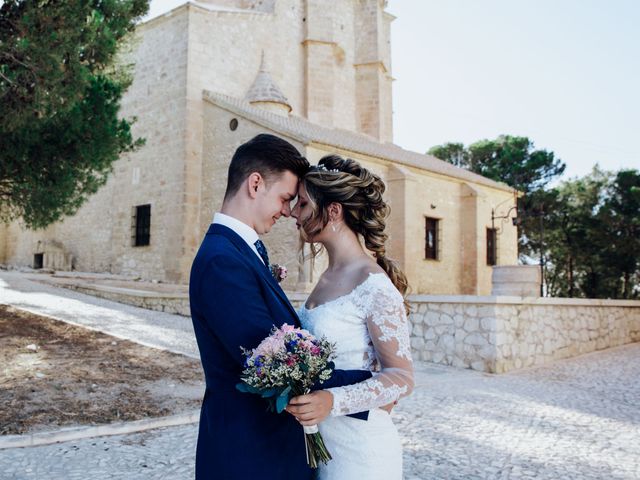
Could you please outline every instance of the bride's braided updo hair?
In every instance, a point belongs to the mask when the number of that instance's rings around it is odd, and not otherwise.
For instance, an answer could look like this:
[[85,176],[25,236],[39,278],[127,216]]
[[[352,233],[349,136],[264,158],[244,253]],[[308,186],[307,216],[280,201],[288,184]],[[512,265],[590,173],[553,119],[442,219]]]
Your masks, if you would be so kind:
[[407,278],[394,262],[386,257],[385,244],[388,236],[385,232],[386,219],[391,210],[382,197],[385,190],[385,184],[380,178],[353,160],[335,155],[329,155],[322,158],[316,167],[312,167],[304,177],[302,181],[305,187],[313,213],[305,222],[301,234],[311,238],[325,228],[329,222],[328,206],[333,202],[341,204],[345,224],[353,231],[363,237],[366,248],[374,254],[378,265],[382,267],[401,294],[405,295],[408,288]]

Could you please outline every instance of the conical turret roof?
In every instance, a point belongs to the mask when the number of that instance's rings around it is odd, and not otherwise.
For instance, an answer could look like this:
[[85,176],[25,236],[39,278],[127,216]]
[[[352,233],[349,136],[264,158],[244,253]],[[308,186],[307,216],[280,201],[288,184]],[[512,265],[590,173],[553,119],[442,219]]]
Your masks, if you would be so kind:
[[275,104],[279,104],[286,108],[288,114],[292,109],[287,99],[279,88],[275,83],[268,71],[266,67],[264,52],[262,52],[261,64],[257,75],[252,85],[247,92],[245,96],[245,100],[252,104],[260,103]]

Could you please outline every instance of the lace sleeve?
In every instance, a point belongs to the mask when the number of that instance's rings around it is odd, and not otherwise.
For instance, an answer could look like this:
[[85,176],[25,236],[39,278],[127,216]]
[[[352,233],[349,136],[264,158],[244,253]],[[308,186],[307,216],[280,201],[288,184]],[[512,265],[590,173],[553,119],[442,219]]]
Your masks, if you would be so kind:
[[388,276],[384,278],[388,283],[375,286],[362,293],[358,301],[360,308],[364,315],[377,360],[381,369],[368,380],[352,385],[327,389],[333,394],[334,401],[331,416],[346,415],[384,406],[410,394],[414,385],[413,367],[410,347],[408,322],[402,296],[388,280]]

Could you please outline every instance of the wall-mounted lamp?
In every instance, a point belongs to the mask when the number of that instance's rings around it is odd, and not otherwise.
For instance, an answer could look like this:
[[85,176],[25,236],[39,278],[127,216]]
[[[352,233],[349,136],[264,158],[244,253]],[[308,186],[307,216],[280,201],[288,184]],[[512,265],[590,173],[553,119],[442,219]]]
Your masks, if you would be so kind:
[[[491,214],[491,221],[492,229],[496,230],[497,234],[501,233],[501,228],[496,228],[495,224],[495,220],[502,220],[501,225],[510,218],[512,222],[513,226],[519,225],[520,221],[519,217],[517,215],[517,206],[512,206],[505,215],[499,215],[501,216],[496,215],[495,209],[492,209]],[[516,211],[516,217],[511,217],[510,215],[512,211]]]

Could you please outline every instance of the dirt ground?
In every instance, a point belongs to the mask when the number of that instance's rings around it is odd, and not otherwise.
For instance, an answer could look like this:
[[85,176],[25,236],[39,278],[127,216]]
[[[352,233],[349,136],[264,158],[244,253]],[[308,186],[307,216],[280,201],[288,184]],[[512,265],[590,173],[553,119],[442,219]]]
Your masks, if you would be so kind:
[[198,408],[204,391],[203,375],[199,361],[175,354],[151,348],[0,304],[0,435],[19,434],[37,431],[54,430],[62,426],[100,424],[168,415]]

